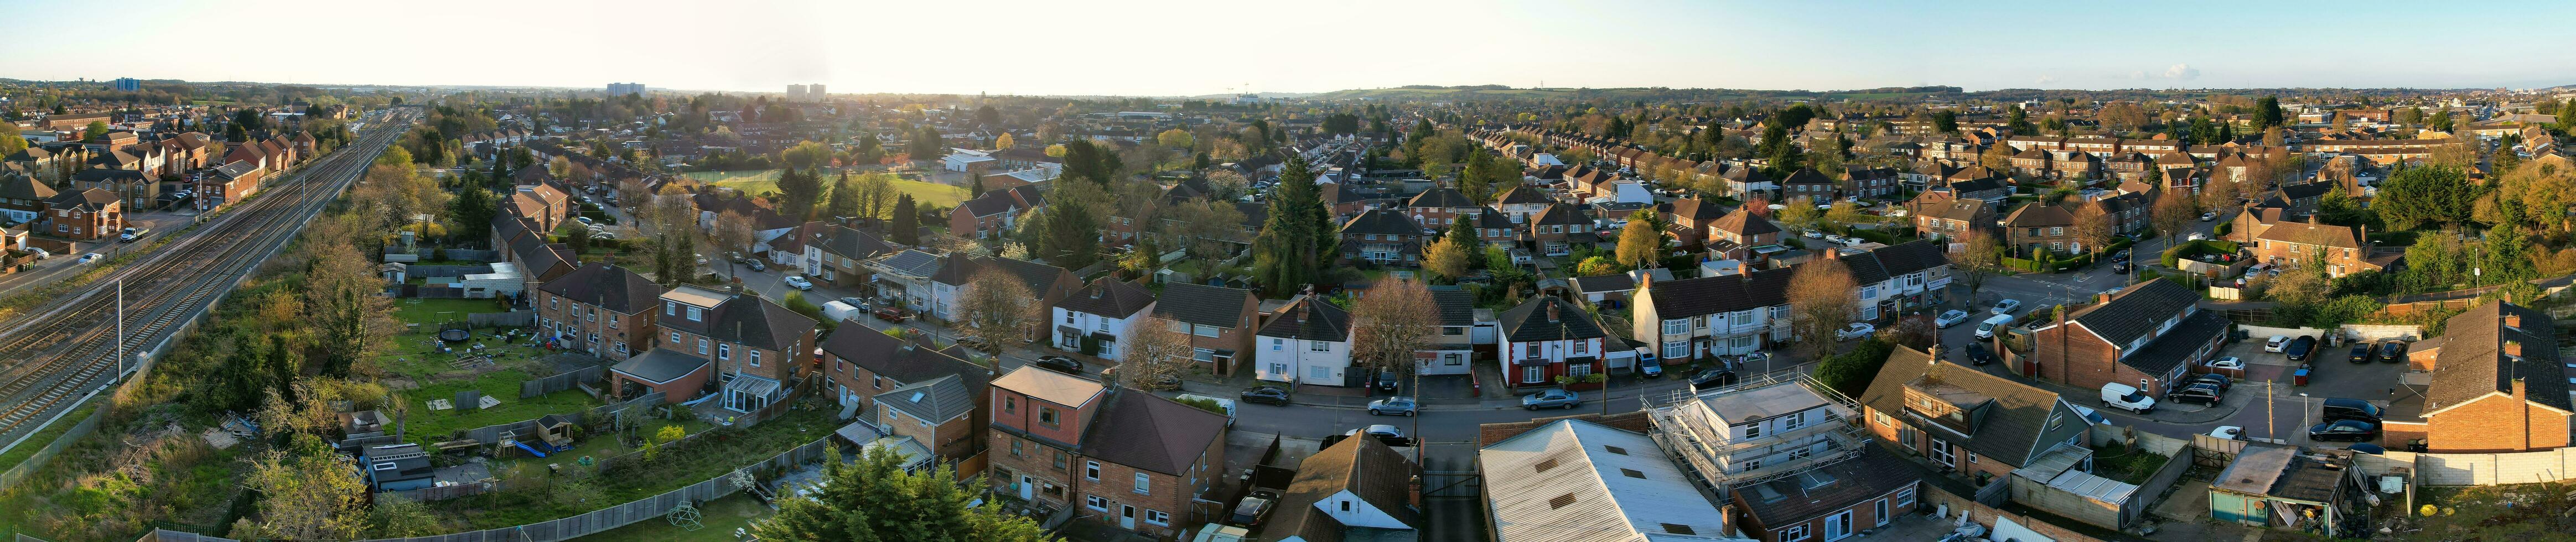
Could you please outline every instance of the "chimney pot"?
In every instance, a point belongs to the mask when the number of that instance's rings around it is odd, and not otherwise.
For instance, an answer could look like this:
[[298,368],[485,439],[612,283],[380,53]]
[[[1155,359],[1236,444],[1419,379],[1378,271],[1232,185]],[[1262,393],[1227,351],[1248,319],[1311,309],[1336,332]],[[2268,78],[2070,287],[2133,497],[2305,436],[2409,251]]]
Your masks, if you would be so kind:
[[2521,315],[2508,313],[2503,318],[2503,326],[2518,329],[2522,327]]
[[2503,353],[2510,356],[2521,357],[2523,354],[2522,344],[2518,341],[2509,341],[2504,342],[2503,349]]

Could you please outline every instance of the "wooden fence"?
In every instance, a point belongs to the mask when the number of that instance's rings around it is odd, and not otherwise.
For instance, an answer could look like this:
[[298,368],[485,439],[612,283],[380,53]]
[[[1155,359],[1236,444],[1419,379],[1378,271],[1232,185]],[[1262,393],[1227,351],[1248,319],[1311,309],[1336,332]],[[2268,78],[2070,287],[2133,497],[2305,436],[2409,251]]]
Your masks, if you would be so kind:
[[597,365],[546,377],[523,381],[520,398],[525,399],[574,388],[576,384],[596,384],[604,378],[605,370]]
[[467,318],[469,325],[477,327],[497,327],[501,326],[516,327],[532,327],[535,323],[535,310],[520,310],[516,311],[497,313],[468,313]]

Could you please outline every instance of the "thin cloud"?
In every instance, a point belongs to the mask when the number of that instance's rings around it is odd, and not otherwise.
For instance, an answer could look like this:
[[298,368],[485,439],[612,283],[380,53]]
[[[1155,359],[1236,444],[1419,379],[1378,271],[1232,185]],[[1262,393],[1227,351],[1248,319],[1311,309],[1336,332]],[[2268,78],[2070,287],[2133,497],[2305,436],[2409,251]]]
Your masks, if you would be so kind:
[[2184,80],[2195,79],[2201,75],[2201,71],[2186,64],[2174,64],[2166,69],[2159,77],[2169,79],[2182,79]]
[[2044,85],[2054,83],[2058,81],[2058,78],[2052,75],[2042,74],[2035,79],[2035,83]]

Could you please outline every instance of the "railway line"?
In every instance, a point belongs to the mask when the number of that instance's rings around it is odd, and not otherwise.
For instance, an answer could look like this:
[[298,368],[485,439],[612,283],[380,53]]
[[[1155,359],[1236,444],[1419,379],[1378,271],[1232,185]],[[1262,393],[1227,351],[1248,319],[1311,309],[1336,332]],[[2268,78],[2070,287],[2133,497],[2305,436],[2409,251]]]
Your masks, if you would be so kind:
[[137,260],[84,287],[84,291],[27,316],[0,333],[0,453],[21,445],[44,445],[23,441],[59,418],[91,392],[111,386],[135,365],[117,360],[116,289],[122,280],[126,305],[124,343],[127,352],[142,352],[171,337],[171,333],[290,241],[308,220],[339,197],[408,126],[413,117],[409,109],[390,110],[350,145],[264,187],[257,196]]

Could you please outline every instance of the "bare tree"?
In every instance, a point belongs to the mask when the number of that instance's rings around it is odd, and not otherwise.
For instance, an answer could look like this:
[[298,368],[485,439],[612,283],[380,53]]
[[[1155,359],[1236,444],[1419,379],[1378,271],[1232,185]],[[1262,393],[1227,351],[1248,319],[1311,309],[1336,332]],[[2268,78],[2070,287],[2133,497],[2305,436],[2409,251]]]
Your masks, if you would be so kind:
[[1179,204],[1170,209],[1170,221],[1162,221],[1166,235],[1179,240],[1193,258],[1208,261],[1219,261],[1232,256],[1232,247],[1247,241],[1243,225],[1244,215],[1230,201],[1203,199]]
[[646,182],[639,178],[632,178],[621,181],[616,188],[617,204],[631,212],[648,205],[653,194]]
[[1973,303],[1976,294],[1986,280],[2002,273],[2002,266],[1998,252],[2000,248],[1996,237],[1984,227],[1970,228],[1960,240],[1961,250],[1951,255],[1951,260],[1960,280],[1969,290],[1968,299]]
[[1818,360],[1831,353],[1836,342],[1835,334],[1854,318],[1860,307],[1858,289],[1848,267],[1837,259],[1818,259],[1795,267],[1787,292],[1792,314],[1792,329],[1798,335],[1800,349],[1811,360]]
[[2194,219],[2195,209],[2194,196],[2184,190],[2165,189],[2151,208],[2150,224],[2162,235],[2169,238],[2187,228]]
[[964,326],[955,328],[958,335],[981,339],[996,348],[1031,337],[1047,319],[1044,305],[1036,302],[1036,294],[1010,274],[994,268],[988,268],[972,276],[960,296],[958,306]]
[[1118,376],[1124,385],[1139,389],[1153,390],[1166,388],[1163,382],[1187,369],[1195,354],[1187,328],[1188,324],[1168,319],[1148,317],[1133,325],[1122,341],[1122,358],[1117,369]]
[[1417,352],[1429,344],[1432,334],[1440,324],[1440,309],[1429,293],[1424,283],[1407,279],[1389,279],[1370,290],[1364,298],[1355,304],[1352,313],[1354,357],[1384,369],[1391,370],[1411,364]]
[[673,185],[666,185],[662,192],[655,197],[649,206],[651,209],[650,214],[655,220],[658,231],[686,232],[695,226],[697,212],[690,201],[690,195]]
[[353,247],[343,244],[308,243],[310,257],[304,284],[305,320],[316,333],[316,341],[327,355],[326,374],[343,375],[358,360],[375,347],[385,344],[400,329],[392,315],[392,302],[382,295],[383,283],[375,274],[373,265]]
[[712,240],[718,250],[743,253],[747,254],[751,252],[753,243],[757,241],[751,219],[733,211],[728,210],[720,214],[711,234]]
[[2073,232],[2076,241],[2082,245],[2087,252],[2098,253],[2108,248],[2116,236],[2116,228],[2113,224],[2110,216],[2098,202],[2078,203],[2073,215]]
[[1211,191],[1210,198],[1220,201],[1226,201],[1233,200],[1249,192],[1249,181],[1241,174],[1231,169],[1215,169],[1206,174],[1206,183]]

